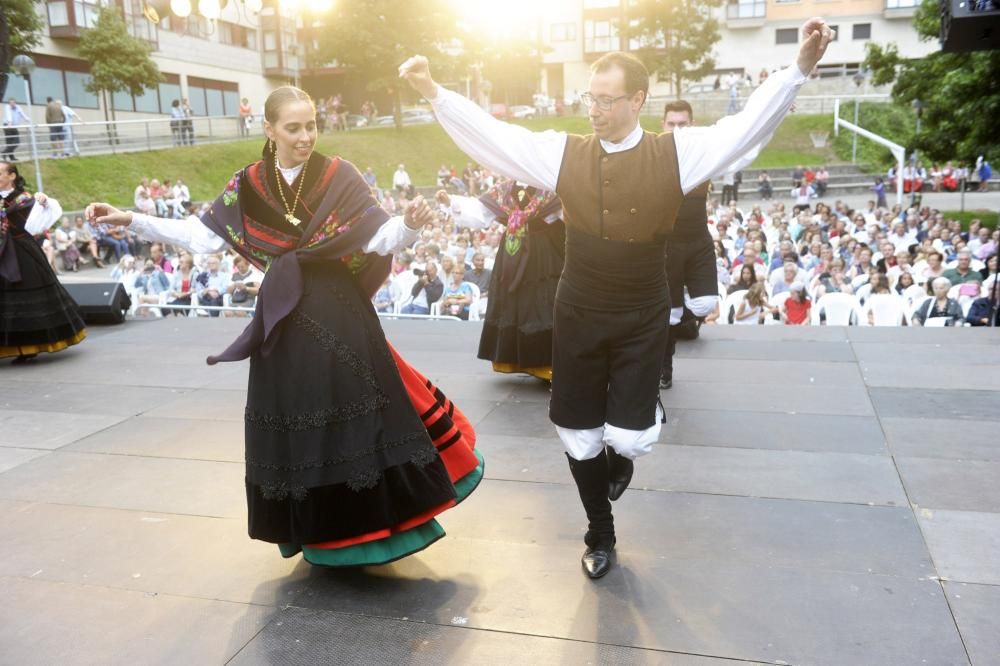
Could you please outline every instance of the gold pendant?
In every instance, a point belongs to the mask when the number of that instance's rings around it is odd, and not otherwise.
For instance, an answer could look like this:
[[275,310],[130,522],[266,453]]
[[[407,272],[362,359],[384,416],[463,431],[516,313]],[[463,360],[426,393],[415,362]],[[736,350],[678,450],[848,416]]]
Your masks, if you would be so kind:
[[286,213],[285,219],[292,225],[297,227],[301,224],[301,220],[300,220],[291,213]]

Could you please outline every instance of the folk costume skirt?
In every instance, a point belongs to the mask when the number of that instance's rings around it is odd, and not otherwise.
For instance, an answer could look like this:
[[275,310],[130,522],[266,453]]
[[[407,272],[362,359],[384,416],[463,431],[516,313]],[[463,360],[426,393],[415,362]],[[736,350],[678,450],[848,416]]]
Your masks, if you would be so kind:
[[564,261],[565,229],[561,221],[547,223],[542,220],[533,220],[527,227],[527,240],[518,251],[524,257],[510,256],[506,250],[506,233],[500,244],[492,271],[487,309],[479,346],[478,358],[492,361],[495,372],[526,373],[551,382],[553,314],[556,292]]
[[379,565],[422,550],[445,534],[433,518],[469,495],[482,478],[483,464],[476,451],[473,431],[461,412],[389,347],[373,308],[343,263],[328,264],[303,266],[304,292],[297,309],[279,325],[275,346],[267,357],[255,352],[251,359],[246,416],[246,486],[250,537],[279,544],[286,558],[301,551],[309,562],[330,566]]
[[0,277],[0,358],[24,356],[46,352],[57,352],[82,341],[86,336],[85,327],[76,303],[60,283],[36,241],[28,233],[12,236],[13,247],[7,249],[15,252],[22,279],[15,283]]

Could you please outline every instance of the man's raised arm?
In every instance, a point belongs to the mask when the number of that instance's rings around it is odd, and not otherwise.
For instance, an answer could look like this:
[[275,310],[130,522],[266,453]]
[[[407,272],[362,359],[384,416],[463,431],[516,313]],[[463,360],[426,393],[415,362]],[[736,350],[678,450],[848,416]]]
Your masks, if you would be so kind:
[[439,122],[463,152],[481,164],[502,175],[548,191],[555,191],[566,142],[566,133],[553,131],[531,132],[525,128],[497,120],[470,100],[440,87],[431,77],[427,57],[413,56],[399,67],[400,77],[405,79],[422,95],[431,102]]
[[777,128],[794,102],[797,92],[824,53],[834,34],[822,18],[812,18],[802,28],[803,41],[796,64],[774,74],[752,94],[741,112],[724,118],[709,127],[689,127],[675,130],[674,137],[678,158],[682,191],[686,194],[703,182],[721,174],[742,156],[748,153],[756,146],[762,146]]

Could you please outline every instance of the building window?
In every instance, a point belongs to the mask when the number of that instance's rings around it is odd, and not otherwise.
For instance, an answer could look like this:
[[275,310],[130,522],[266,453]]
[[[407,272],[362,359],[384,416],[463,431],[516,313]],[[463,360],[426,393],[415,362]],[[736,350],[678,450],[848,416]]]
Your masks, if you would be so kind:
[[95,109],[99,108],[98,99],[97,95],[89,92],[85,89],[85,85],[90,82],[90,77],[87,73],[72,71],[65,71],[64,74],[67,95],[66,102],[72,107],[90,108]]
[[238,114],[238,88],[235,83],[205,79],[189,76],[188,95],[190,105],[194,114],[201,116],[234,116]]
[[[86,108],[95,109],[99,108],[97,96],[86,91],[83,85],[89,82],[88,63],[83,61],[35,53],[34,57],[38,65],[30,78],[30,88],[33,104],[44,104],[48,96],[61,101],[73,108]],[[22,104],[26,102],[24,81],[19,75],[9,74],[7,95]]]
[[89,28],[96,25],[100,9],[108,3],[103,0],[74,0],[75,20],[76,26],[80,28]]
[[613,20],[585,20],[584,25],[584,51],[592,53],[613,51],[619,48],[617,21]]
[[557,23],[551,25],[550,34],[550,42],[557,42],[574,41],[576,38],[576,23],[571,22],[567,23]]
[[863,24],[854,24],[852,28],[852,38],[855,40],[867,40],[871,38],[871,23],[865,23]]
[[914,8],[920,6],[920,0],[886,0],[886,9],[899,9]]
[[784,28],[775,30],[775,44],[794,44],[798,43],[798,28]]
[[727,20],[742,19],[762,18],[766,16],[766,2],[763,0],[730,0],[727,5]]
[[832,41],[839,41],[840,34],[839,25],[829,25],[829,27],[833,32],[833,37]]
[[47,5],[48,22],[50,27],[62,27],[70,25],[67,4],[66,0],[51,0]]
[[220,39],[220,43],[256,50],[257,48],[257,41],[256,30],[232,23],[219,21],[218,24]]

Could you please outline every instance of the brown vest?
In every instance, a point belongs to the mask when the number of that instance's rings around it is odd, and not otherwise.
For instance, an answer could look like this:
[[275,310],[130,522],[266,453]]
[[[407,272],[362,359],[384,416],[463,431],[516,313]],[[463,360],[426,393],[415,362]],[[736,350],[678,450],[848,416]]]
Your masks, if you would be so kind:
[[663,260],[667,236],[672,230],[683,199],[673,135],[645,132],[637,145],[629,150],[607,155],[596,137],[570,135],[567,140],[556,190],[562,201],[566,233],[565,263],[556,299],[575,306],[606,311],[623,311],[662,305],[668,301],[666,273]]
[[670,240],[683,241],[690,241],[708,238],[710,240],[711,236],[708,230],[706,204],[710,183],[707,181],[684,196]]

